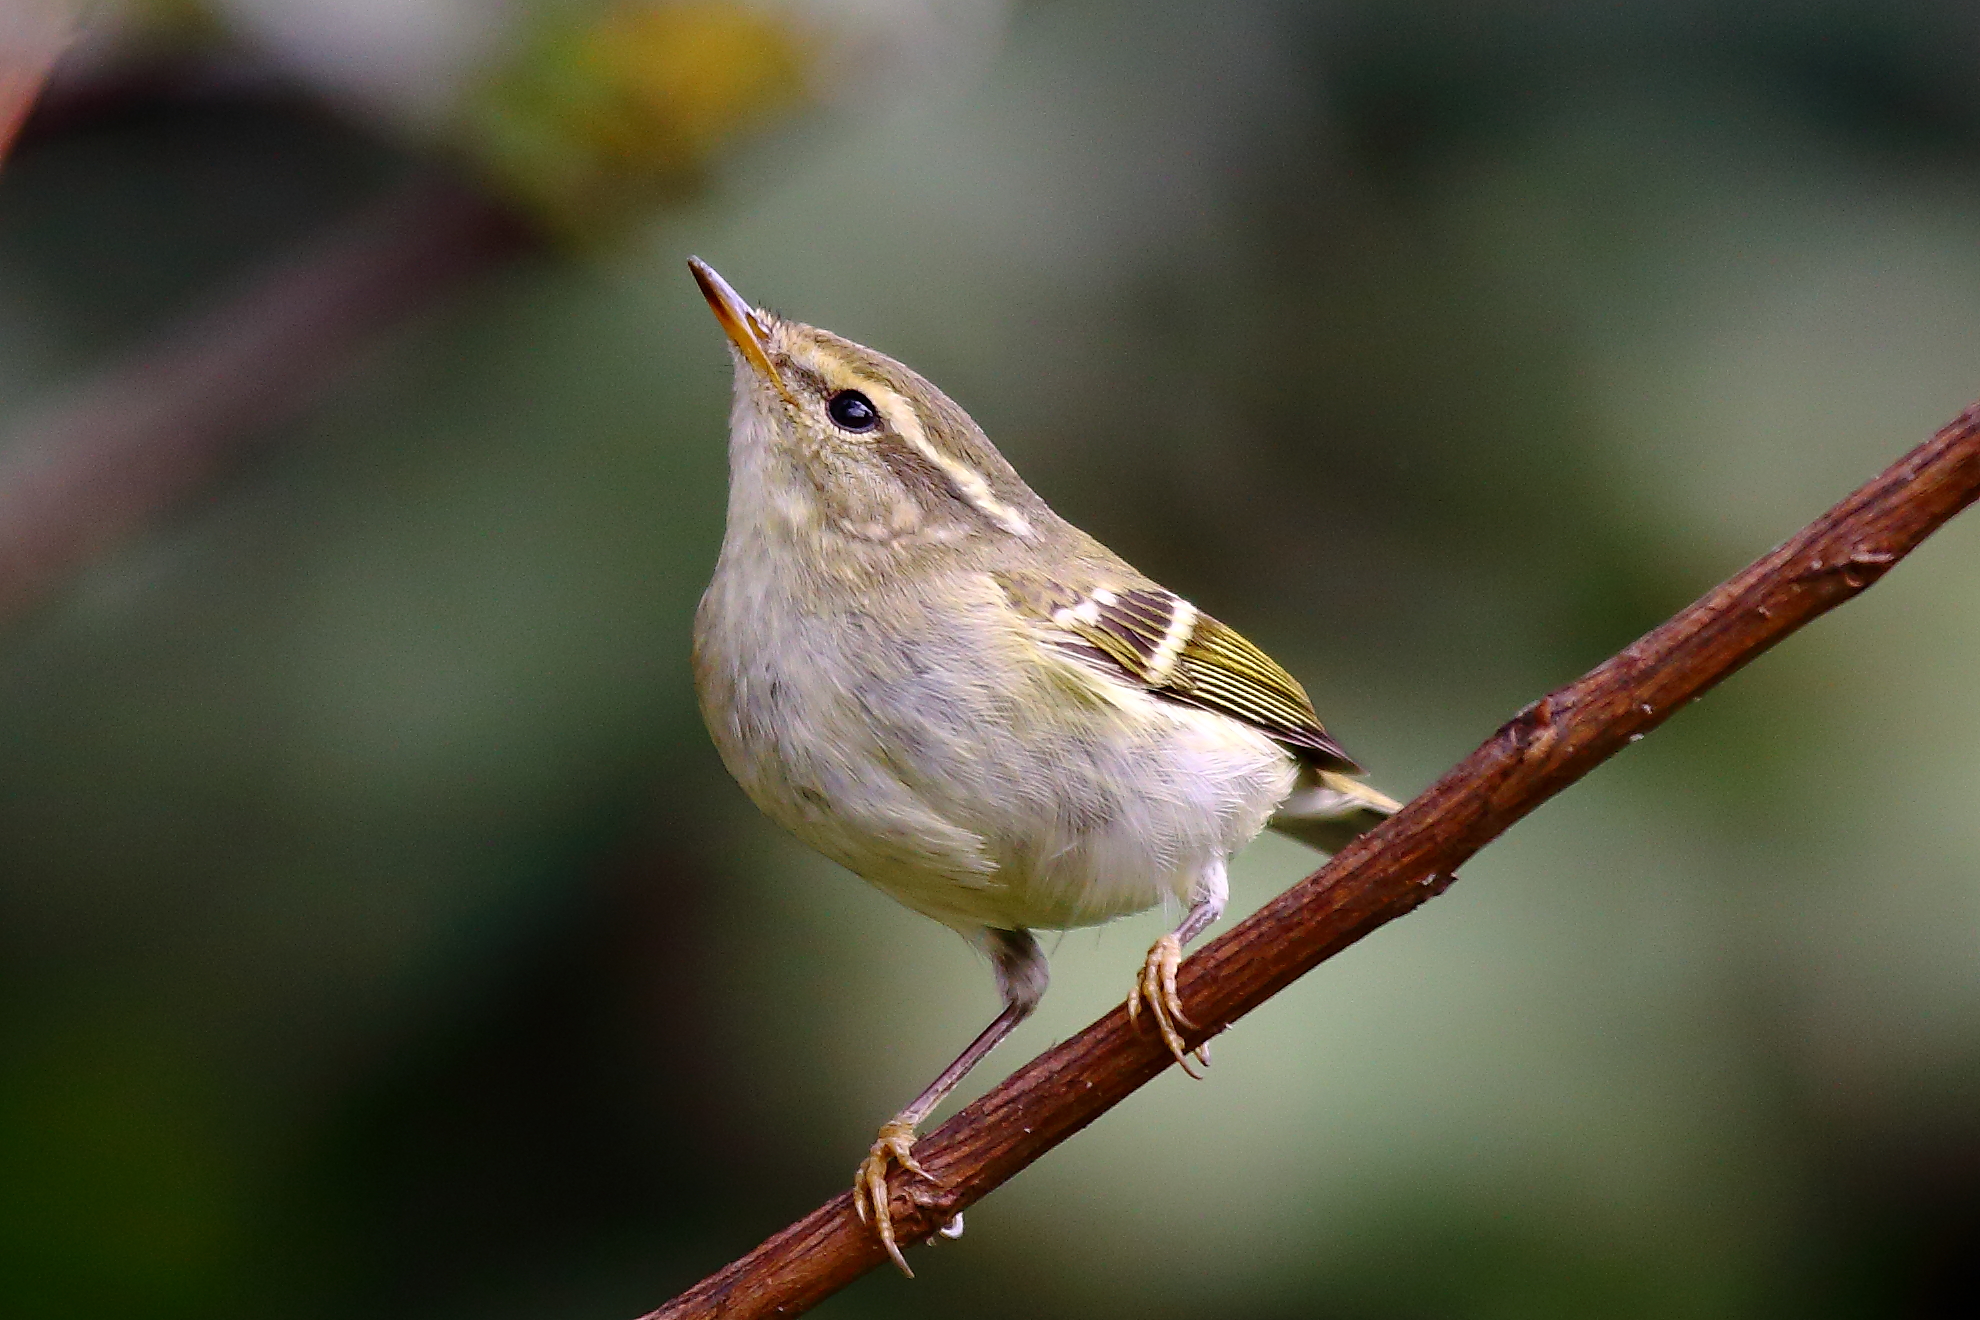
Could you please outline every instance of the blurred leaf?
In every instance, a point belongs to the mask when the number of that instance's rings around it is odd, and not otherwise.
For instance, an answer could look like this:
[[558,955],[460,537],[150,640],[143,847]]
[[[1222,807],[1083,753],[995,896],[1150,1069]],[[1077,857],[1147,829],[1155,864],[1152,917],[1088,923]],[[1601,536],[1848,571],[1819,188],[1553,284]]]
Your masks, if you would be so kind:
[[594,17],[552,19],[472,102],[468,125],[470,148],[497,179],[560,231],[581,235],[609,233],[652,199],[677,196],[695,185],[719,152],[805,100],[803,50],[791,25],[753,6],[716,0],[672,4],[627,0]]

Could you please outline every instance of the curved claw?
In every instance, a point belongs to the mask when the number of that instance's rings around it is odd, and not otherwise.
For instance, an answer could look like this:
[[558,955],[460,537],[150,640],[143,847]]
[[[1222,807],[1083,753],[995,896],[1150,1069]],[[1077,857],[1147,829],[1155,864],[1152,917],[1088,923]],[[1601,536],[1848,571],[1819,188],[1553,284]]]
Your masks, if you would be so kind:
[[[1160,938],[1149,950],[1139,977],[1125,1003],[1131,1022],[1138,1025],[1144,1000],[1148,1011],[1169,1050],[1185,1073],[1199,1080],[1202,1075],[1189,1063],[1189,1052],[1176,1025],[1192,1028],[1196,1025],[1183,1013],[1176,985],[1177,969],[1181,959],[1181,945],[1178,937],[1172,932]],[[1199,1046],[1197,1057],[1207,1066],[1207,1051]]]
[[854,1207],[862,1222],[871,1225],[894,1263],[906,1277],[914,1277],[897,1243],[892,1227],[887,1179],[893,1164],[938,1187],[945,1184],[917,1161],[912,1152],[916,1131],[914,1124],[897,1117],[882,1126],[867,1156],[856,1170],[853,1191]]

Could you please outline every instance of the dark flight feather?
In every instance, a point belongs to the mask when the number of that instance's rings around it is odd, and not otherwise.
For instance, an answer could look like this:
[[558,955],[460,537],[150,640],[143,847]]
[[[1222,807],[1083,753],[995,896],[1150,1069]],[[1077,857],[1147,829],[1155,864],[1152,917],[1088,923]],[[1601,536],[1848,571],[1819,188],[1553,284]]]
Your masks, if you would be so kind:
[[1283,744],[1320,769],[1359,774],[1360,768],[1323,729],[1305,692],[1297,680],[1242,635],[1164,589],[1152,585],[1079,591],[1036,572],[999,572],[993,575],[1019,613],[1065,634],[1060,649],[1089,664],[1105,659],[1119,675],[1161,696],[1242,720]]

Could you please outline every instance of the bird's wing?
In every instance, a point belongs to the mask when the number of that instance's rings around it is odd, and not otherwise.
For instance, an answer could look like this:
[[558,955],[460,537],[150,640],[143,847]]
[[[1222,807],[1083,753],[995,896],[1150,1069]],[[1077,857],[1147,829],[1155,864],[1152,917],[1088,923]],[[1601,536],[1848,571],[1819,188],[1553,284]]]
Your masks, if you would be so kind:
[[1303,688],[1292,676],[1246,638],[1174,594],[1150,583],[1074,587],[1039,572],[1019,570],[992,574],[1014,608],[1045,630],[1048,641],[1080,660],[1103,667],[1157,695],[1243,720],[1290,748],[1319,769],[1359,773],[1359,768],[1323,729]]

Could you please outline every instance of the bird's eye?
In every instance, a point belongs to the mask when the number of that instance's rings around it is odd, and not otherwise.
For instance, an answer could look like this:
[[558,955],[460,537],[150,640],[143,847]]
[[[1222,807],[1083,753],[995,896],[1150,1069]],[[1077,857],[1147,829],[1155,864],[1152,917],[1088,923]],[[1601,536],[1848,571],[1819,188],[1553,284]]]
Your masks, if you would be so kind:
[[879,413],[867,396],[857,390],[842,390],[831,397],[827,405],[828,416],[838,427],[851,432],[865,432],[876,428],[880,421]]

